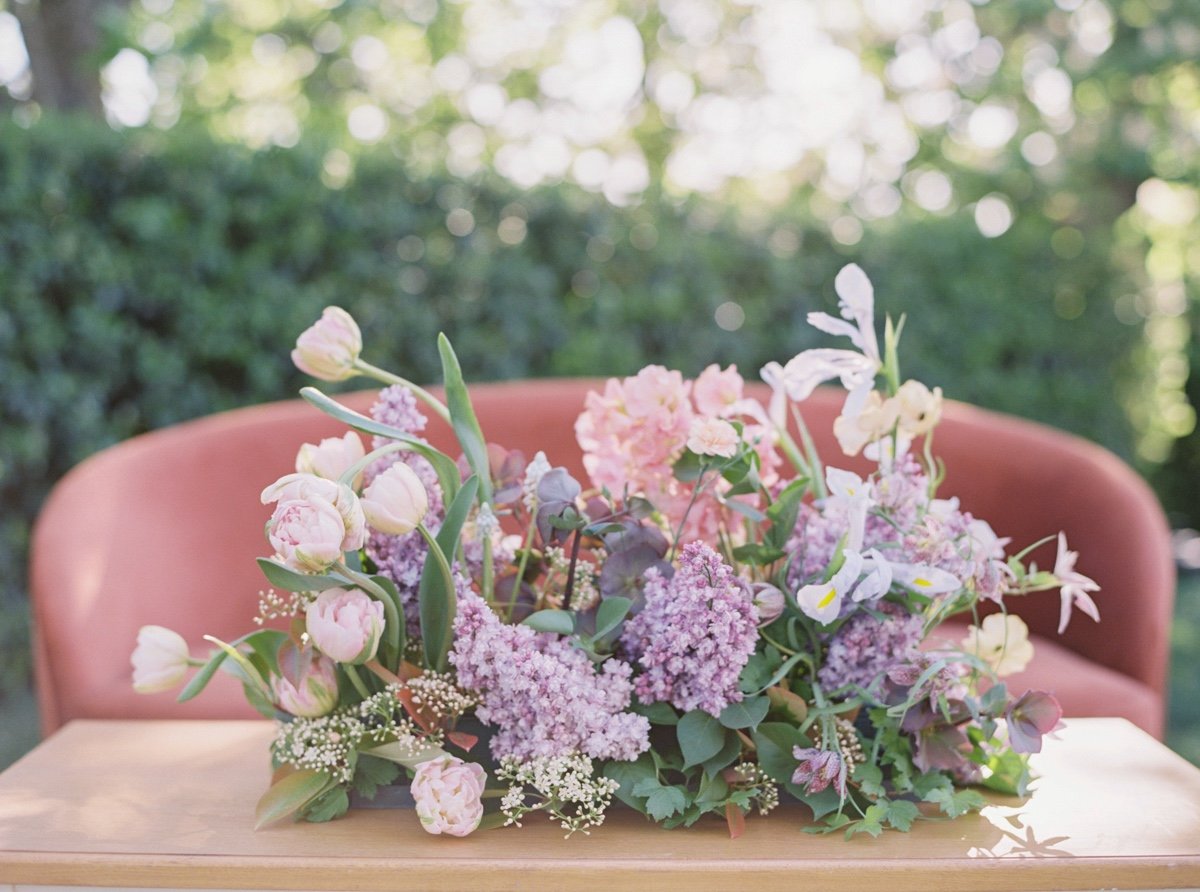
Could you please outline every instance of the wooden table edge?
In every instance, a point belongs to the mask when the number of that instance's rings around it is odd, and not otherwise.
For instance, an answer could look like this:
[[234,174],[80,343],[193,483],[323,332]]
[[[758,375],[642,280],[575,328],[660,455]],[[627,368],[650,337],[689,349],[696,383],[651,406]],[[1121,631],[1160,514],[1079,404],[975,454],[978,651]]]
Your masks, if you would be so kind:
[[690,892],[723,891],[752,881],[758,889],[794,889],[799,881],[807,892],[844,891],[849,881],[862,888],[868,883],[885,883],[889,892],[932,892],[970,887],[1000,891],[1040,888],[1066,890],[1129,887],[1167,889],[1200,888],[1200,856],[1184,856],[1164,862],[1162,858],[1134,856],[999,859],[985,858],[948,859],[934,862],[905,859],[876,859],[851,866],[836,859],[776,859],[754,862],[697,859],[673,865],[650,859],[581,859],[565,865],[561,859],[506,860],[488,863],[472,858],[336,858],[156,855],[131,859],[130,854],[9,852],[0,854],[0,884],[77,885],[88,882],[149,888],[225,889],[394,890],[400,880],[407,892],[429,889],[444,892],[449,886],[492,889],[552,887],[558,892],[593,892],[601,881],[606,889],[635,889],[642,892],[680,888],[685,882]]

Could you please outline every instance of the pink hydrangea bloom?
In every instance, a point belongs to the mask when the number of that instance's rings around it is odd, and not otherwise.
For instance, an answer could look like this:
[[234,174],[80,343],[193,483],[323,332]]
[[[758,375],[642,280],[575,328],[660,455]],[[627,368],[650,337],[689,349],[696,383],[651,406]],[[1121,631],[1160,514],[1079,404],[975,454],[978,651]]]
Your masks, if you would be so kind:
[[506,625],[477,594],[461,591],[454,623],[455,644],[450,656],[460,685],[480,695],[476,714],[481,721],[498,728],[490,743],[495,758],[510,755],[525,759],[581,752],[595,759],[633,760],[649,747],[649,723],[645,717],[627,712],[633,690],[630,664],[610,658],[598,670],[582,652],[571,647],[567,640],[520,625]]
[[757,637],[757,619],[750,587],[741,582],[713,549],[701,542],[693,542],[683,549],[678,572],[668,581],[652,568],[647,574],[645,609],[626,624],[622,642],[643,670],[633,684],[640,701],[647,703],[665,701],[684,711],[701,709],[715,716],[731,703],[742,700],[737,679],[754,650]]

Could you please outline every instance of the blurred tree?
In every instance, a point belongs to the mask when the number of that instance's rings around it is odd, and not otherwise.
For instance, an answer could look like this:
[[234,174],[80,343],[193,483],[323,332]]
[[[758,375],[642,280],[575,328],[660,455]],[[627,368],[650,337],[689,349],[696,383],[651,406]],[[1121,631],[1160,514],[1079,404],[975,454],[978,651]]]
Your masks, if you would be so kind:
[[32,79],[32,100],[47,108],[69,112],[84,112],[100,118],[103,113],[100,72],[101,21],[111,8],[124,8],[127,0],[13,0],[12,10],[20,24],[27,50]]

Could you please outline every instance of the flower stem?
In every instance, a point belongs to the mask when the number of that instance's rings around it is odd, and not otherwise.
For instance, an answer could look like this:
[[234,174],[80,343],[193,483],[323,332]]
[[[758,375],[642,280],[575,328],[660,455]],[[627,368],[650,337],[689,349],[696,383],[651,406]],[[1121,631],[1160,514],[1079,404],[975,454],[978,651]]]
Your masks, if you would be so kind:
[[434,536],[423,523],[418,523],[416,528],[429,546],[430,551],[434,556],[449,592],[455,592],[454,579],[450,565],[444,552]]
[[367,689],[355,666],[351,664],[343,664],[342,668],[356,690],[364,700],[369,699],[371,695]]
[[355,363],[355,369],[367,376],[388,384],[403,386],[424,402],[445,421],[450,423],[450,413],[445,404],[423,388],[399,376],[370,364],[359,358]]

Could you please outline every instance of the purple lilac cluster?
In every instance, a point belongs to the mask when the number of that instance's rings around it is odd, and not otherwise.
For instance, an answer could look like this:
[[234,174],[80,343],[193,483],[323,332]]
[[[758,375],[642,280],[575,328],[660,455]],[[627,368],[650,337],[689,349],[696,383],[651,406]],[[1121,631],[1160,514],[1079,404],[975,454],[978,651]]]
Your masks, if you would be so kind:
[[[380,572],[396,584],[404,610],[406,625],[411,636],[419,636],[418,584],[428,549],[421,535],[415,531],[403,536],[386,535],[372,530],[366,543],[367,553]],[[425,429],[428,420],[417,407],[415,398],[407,388],[394,385],[382,390],[370,413],[374,420],[415,436]],[[436,473],[428,461],[415,453],[404,451],[387,455],[374,462],[367,470],[367,482],[398,461],[404,461],[415,471],[428,493],[429,508],[424,521],[425,526],[435,534],[440,529],[444,508]],[[395,441],[377,435],[371,445],[377,449]]]
[[643,703],[666,701],[682,711],[700,709],[717,716],[728,704],[742,700],[737,678],[754,651],[757,638],[756,615],[750,590],[712,548],[701,542],[693,542],[683,548],[677,573],[667,581],[654,568],[646,572],[645,608],[627,623],[621,642],[643,670],[634,683],[637,695]]
[[583,753],[595,759],[633,760],[649,747],[649,722],[645,717],[626,712],[633,690],[630,665],[615,659],[606,660],[599,672],[585,655],[558,636],[535,632],[527,626],[505,624],[477,594],[460,592],[454,627],[455,643],[449,659],[455,667],[459,685],[481,696],[475,713],[481,721],[498,729],[490,742],[493,757],[513,756],[522,759]]
[[882,618],[867,612],[860,612],[850,618],[832,637],[828,644],[825,661],[818,674],[818,680],[828,692],[848,686],[855,686],[877,694],[888,671],[898,664],[908,662],[917,654],[922,635],[922,617],[909,614],[896,604],[882,603],[876,607]]

